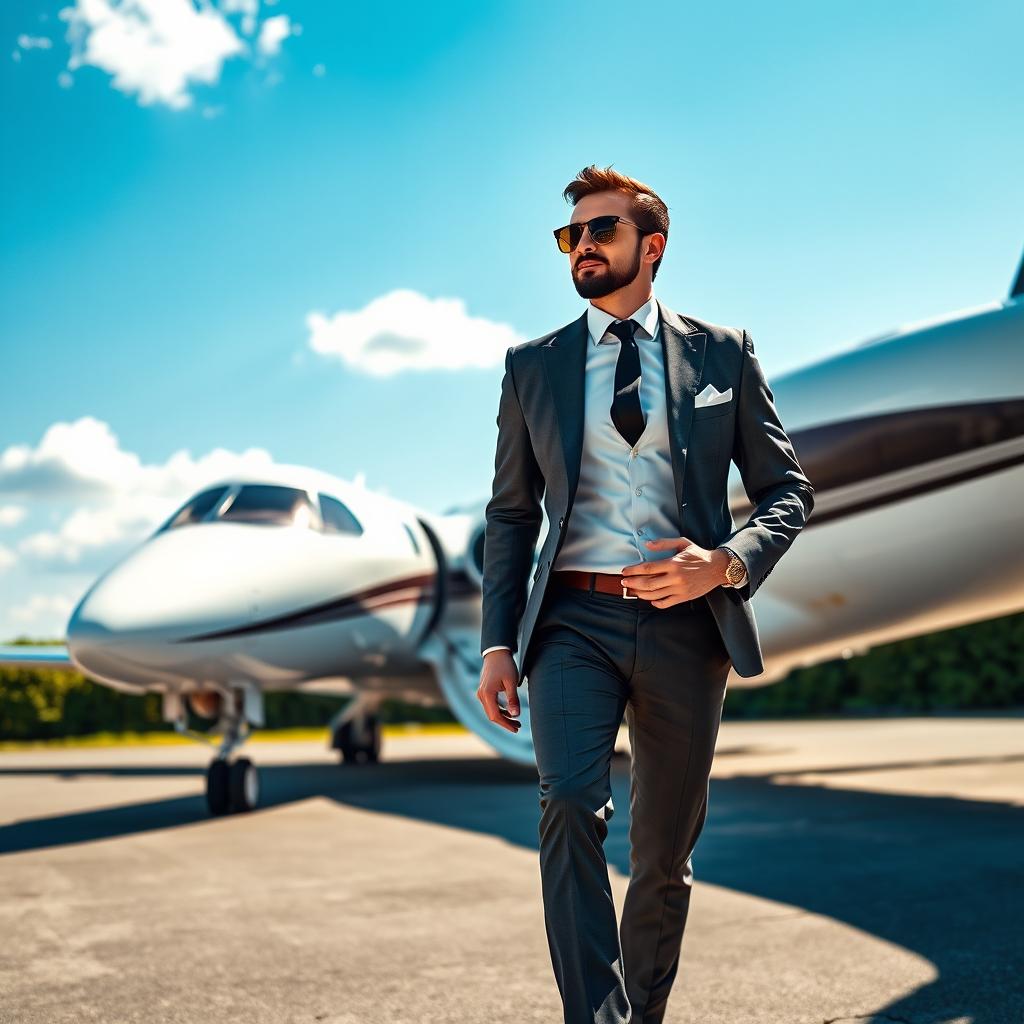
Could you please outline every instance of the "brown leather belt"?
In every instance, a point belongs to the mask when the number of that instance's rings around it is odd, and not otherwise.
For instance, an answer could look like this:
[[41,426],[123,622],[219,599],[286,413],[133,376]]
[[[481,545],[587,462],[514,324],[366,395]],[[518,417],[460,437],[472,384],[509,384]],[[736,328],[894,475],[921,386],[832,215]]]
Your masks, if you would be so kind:
[[[572,587],[590,591],[593,585],[593,590],[616,595],[629,600],[641,600],[634,594],[628,593],[626,588],[620,582],[623,577],[618,573],[609,573],[574,570],[552,570],[549,575],[549,581]],[[697,599],[680,603],[674,607],[698,607]],[[648,601],[648,606],[655,607]]]

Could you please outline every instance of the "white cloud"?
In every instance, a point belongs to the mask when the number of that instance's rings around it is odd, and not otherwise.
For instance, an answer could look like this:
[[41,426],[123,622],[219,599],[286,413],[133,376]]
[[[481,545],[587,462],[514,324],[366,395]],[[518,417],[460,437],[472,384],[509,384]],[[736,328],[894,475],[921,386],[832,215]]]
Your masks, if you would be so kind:
[[0,452],[0,493],[21,494],[33,497],[59,497],[74,498],[114,491],[121,485],[138,477],[143,470],[137,455],[121,450],[117,439],[107,424],[86,415],[73,423],[58,422],[47,428],[38,446],[12,445]]
[[111,500],[108,504],[96,508],[78,507],[64,520],[56,531],[41,531],[31,534],[19,542],[18,549],[21,554],[52,567],[79,570],[85,567],[96,567],[110,562],[127,547],[129,542],[141,540],[172,512],[174,503],[152,495],[125,495]]
[[77,599],[64,595],[56,594],[34,594],[23,604],[9,608],[8,615],[11,620],[21,623],[38,625],[42,619],[51,623],[50,630],[63,632]]
[[236,472],[265,470],[273,465],[272,456],[264,449],[252,448],[238,454],[218,447],[196,460],[186,449],[176,452],[164,463],[145,465],[135,453],[124,450],[108,424],[86,415],[72,423],[55,423],[48,428],[37,446],[13,445],[0,453],[0,493],[15,494],[26,499],[73,502],[73,510],[52,529],[40,530],[25,537],[18,543],[19,554],[61,570],[79,570],[103,567],[147,535],[191,495],[211,481]]
[[42,49],[50,49],[53,45],[52,41],[47,37],[34,37],[23,33],[18,36],[18,45],[24,49],[31,49],[35,48]]
[[18,525],[25,517],[27,513],[27,509],[23,506],[11,504],[9,505],[0,505],[0,527],[10,527]]
[[0,573],[14,565],[17,559],[15,553],[4,545],[0,543]]
[[242,14],[241,28],[244,34],[251,35],[255,30],[259,5],[259,0],[221,0],[220,9],[225,14]]
[[429,298],[411,289],[397,289],[373,300],[360,310],[336,312],[332,317],[313,311],[306,316],[310,348],[321,355],[337,358],[350,367],[373,376],[384,377],[410,370],[484,368],[502,364],[507,347],[525,340],[511,326],[467,314],[464,301],[457,298]]
[[[258,23],[259,0],[221,0],[218,6],[207,0],[75,0],[74,4],[60,10],[59,17],[68,23],[68,37],[72,50],[67,66],[70,72],[89,65],[111,74],[113,87],[128,95],[136,95],[141,105],[161,103],[178,110],[192,106],[191,88],[196,84],[215,85],[226,62],[232,58],[253,56],[253,43],[258,53],[269,57],[279,52],[283,39],[302,30],[285,15],[275,15]],[[229,17],[239,18],[236,30]]]
[[280,52],[282,42],[292,33],[292,29],[289,17],[285,15],[276,15],[266,19],[262,24],[257,42],[258,51],[267,56],[274,56]]
[[68,22],[73,51],[67,66],[72,71],[83,65],[94,66],[112,75],[114,87],[127,94],[137,94],[140,104],[163,103],[175,109],[188,108],[193,100],[188,91],[192,83],[216,84],[225,60],[245,52],[246,46],[220,12],[210,5],[197,9],[191,0],[77,0],[76,6],[63,8],[58,15]]

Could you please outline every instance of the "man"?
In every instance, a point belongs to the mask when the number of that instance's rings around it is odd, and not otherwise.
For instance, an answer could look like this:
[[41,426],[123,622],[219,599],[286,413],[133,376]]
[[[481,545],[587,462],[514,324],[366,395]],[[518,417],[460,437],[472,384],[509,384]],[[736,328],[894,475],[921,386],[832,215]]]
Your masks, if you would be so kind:
[[[708,782],[730,667],[747,677],[764,670],[750,599],[808,520],[814,491],[798,462],[746,331],[680,315],[654,297],[653,283],[666,247],[669,223],[666,205],[648,185],[615,171],[590,165],[562,193],[574,205],[570,224],[554,232],[579,295],[591,300],[582,316],[558,330],[508,349],[501,388],[493,491],[486,508],[481,637],[484,662],[477,694],[495,725],[518,731],[520,673],[528,677],[531,724],[540,782],[540,862],[546,934],[567,1024],[651,1024],[662,1021],[677,969],[693,880],[691,855],[707,812]],[[610,760],[624,712],[631,748],[630,878],[618,931],[603,845],[611,816]],[[729,460],[735,460],[754,509],[747,523],[736,529],[726,500]],[[551,524],[526,598],[543,501]]]

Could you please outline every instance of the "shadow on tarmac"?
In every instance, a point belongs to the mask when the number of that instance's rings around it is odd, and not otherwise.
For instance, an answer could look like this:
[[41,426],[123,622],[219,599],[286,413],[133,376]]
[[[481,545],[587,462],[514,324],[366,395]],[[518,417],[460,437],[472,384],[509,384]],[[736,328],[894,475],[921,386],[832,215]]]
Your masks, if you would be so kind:
[[[977,1024],[1024,1021],[1024,808],[993,802],[833,789],[785,781],[787,772],[711,780],[708,818],[692,859],[695,879],[803,909],[861,930],[931,961],[937,979],[860,1020],[941,1022],[964,1017]],[[352,764],[262,765],[259,814],[308,797],[325,797],[353,807],[501,837],[525,848],[538,849],[537,771],[490,757]],[[22,821],[0,828],[0,854],[23,852],[180,826],[216,828],[223,819],[209,818],[203,793],[204,769],[84,766],[53,769],[0,769],[0,778],[35,774],[46,777],[195,775],[196,795]],[[628,813],[613,813],[605,846],[609,864],[628,877]],[[628,755],[619,755],[611,766],[615,808],[629,807]],[[1009,760],[998,758],[937,759],[934,763],[968,765]],[[857,766],[801,768],[799,774],[857,771]],[[886,770],[921,769],[932,761],[886,764]]]

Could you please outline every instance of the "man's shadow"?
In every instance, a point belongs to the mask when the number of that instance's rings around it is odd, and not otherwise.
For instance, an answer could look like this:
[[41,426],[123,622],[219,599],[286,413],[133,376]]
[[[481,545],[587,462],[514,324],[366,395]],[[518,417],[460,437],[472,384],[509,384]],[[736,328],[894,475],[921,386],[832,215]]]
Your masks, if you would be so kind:
[[[861,930],[930,960],[938,974],[934,981],[858,1020],[940,1022],[964,1017],[978,1024],[1021,1024],[1024,1011],[1024,808],[993,802],[844,790],[786,782],[784,773],[712,779],[708,817],[693,856],[695,879],[803,909]],[[305,764],[261,767],[261,813],[313,795],[362,809],[497,836],[531,850],[537,850],[539,812],[536,770],[490,757],[348,765]],[[16,822],[0,829],[0,853],[14,853],[170,827],[215,828],[222,819],[209,819],[202,794],[203,769],[83,766],[79,768],[0,769],[2,776],[195,775],[196,795]],[[628,876],[628,816],[629,796],[628,754],[613,761],[613,813],[605,846],[610,866]],[[826,766],[800,769],[800,774],[857,770]],[[964,766],[1009,759],[961,759]],[[907,769],[925,768],[930,762],[913,761]],[[732,751],[719,749],[715,759],[727,759]]]

